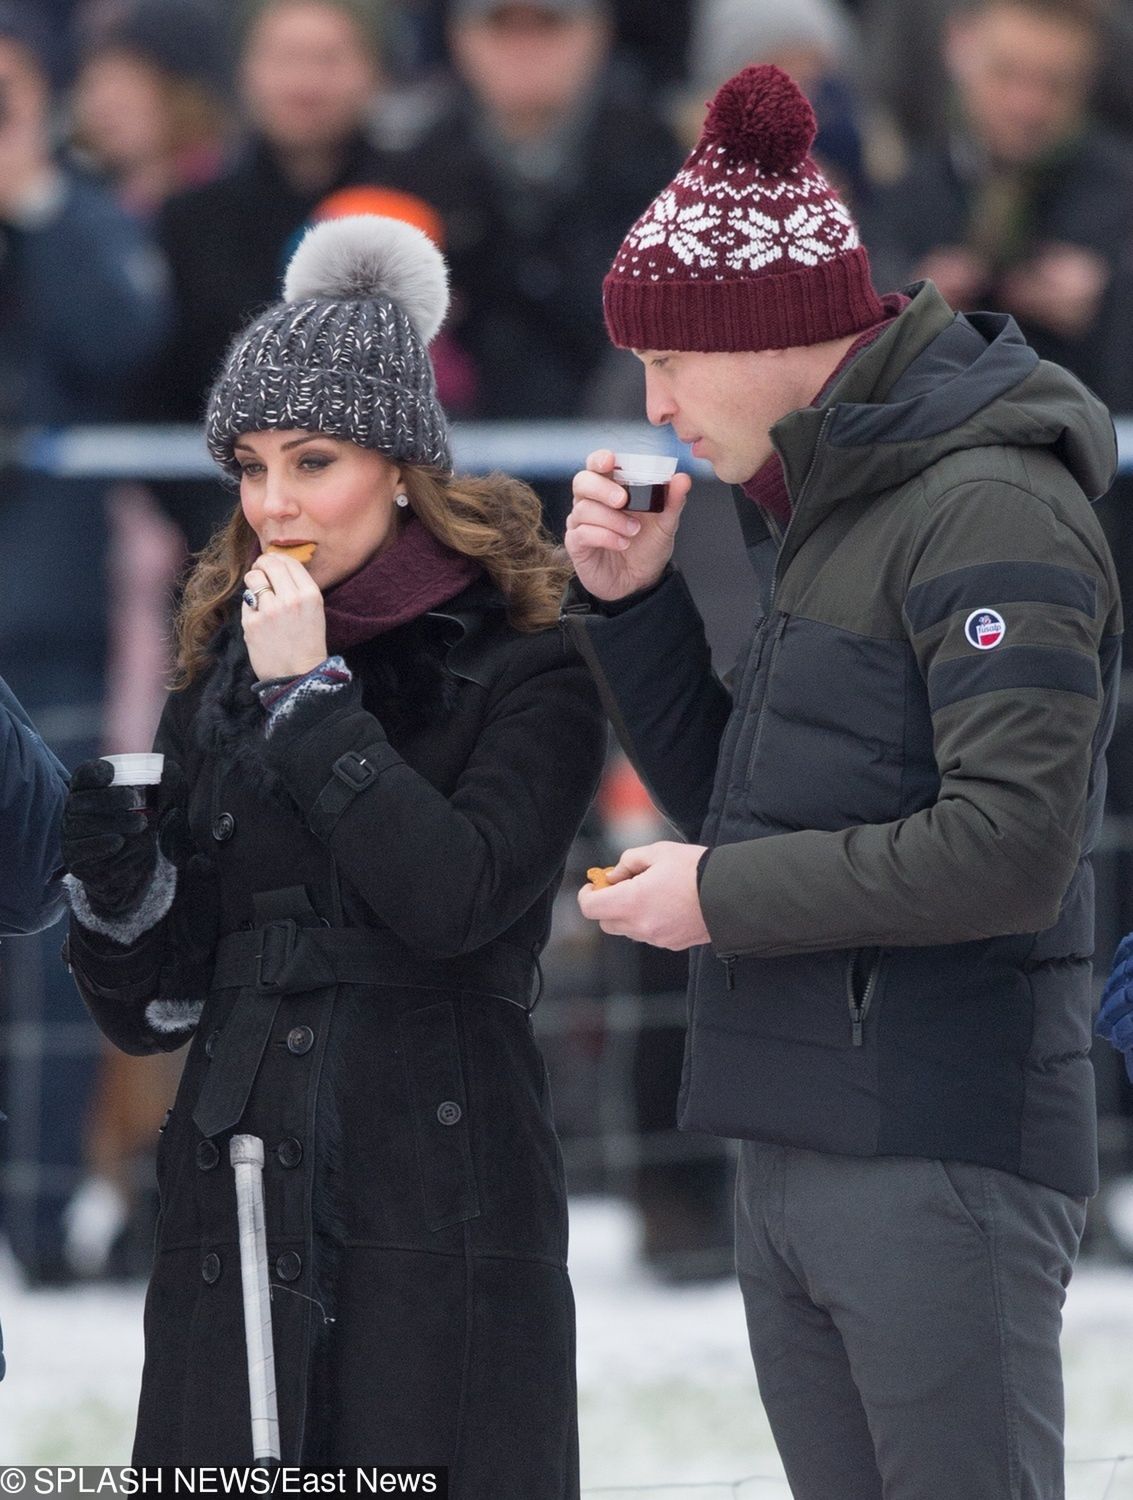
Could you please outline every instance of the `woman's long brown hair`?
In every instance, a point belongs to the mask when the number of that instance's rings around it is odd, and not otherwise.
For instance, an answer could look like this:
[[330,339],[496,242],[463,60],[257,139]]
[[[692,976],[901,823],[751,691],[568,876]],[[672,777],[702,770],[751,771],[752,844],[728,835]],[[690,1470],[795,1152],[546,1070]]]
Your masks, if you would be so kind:
[[[401,481],[412,511],[436,538],[457,552],[478,560],[506,599],[510,624],[531,633],[557,623],[561,593],[572,572],[568,560],[543,527],[540,500],[528,484],[499,473],[483,477],[453,477],[431,468],[399,462]],[[227,617],[258,542],[238,503],[229,519],[201,551],[188,578],[175,621],[176,660],[171,685],[174,690],[184,690],[211,662],[210,643]]]

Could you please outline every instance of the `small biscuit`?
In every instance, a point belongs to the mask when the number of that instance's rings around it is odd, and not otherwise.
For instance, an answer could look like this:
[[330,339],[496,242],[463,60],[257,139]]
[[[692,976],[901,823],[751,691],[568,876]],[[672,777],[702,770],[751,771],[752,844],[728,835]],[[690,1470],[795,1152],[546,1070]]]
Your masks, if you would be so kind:
[[318,544],[311,542],[306,542],[286,546],[272,543],[266,548],[267,552],[288,555],[301,564],[308,565],[316,550]]
[[590,884],[596,889],[606,889],[612,884],[609,878],[615,867],[592,867],[587,870],[587,878]]

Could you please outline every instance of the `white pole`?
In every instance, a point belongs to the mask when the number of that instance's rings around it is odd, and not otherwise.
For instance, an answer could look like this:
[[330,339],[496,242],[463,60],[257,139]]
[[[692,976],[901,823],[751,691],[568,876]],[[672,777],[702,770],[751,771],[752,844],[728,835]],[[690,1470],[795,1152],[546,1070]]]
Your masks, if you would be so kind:
[[237,1135],[230,1140],[230,1158],[235,1172],[239,1233],[239,1243],[247,1353],[254,1462],[268,1464],[281,1462],[267,1259],[262,1172],[264,1155],[262,1139],[249,1135]]

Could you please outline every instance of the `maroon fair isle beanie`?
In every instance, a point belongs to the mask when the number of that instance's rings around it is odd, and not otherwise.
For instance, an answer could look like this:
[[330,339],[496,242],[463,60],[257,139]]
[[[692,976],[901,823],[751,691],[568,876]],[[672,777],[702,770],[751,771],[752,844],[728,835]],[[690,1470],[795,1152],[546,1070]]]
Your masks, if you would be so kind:
[[640,350],[753,351],[815,344],[865,330],[886,316],[871,281],[868,258],[853,219],[808,154],[817,128],[812,108],[791,78],[774,65],[749,66],[722,86],[711,103],[699,142],[672,183],[650,205],[627,234],[603,286],[604,311],[609,335],[616,346]]

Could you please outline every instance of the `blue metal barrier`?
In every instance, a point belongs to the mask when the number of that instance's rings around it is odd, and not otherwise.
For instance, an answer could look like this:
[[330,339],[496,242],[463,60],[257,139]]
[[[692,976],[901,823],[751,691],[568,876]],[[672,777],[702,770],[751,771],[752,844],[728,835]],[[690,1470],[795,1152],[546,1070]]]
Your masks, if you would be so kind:
[[[655,429],[644,423],[579,421],[454,423],[452,430],[454,459],[457,470],[476,474],[499,470],[536,480],[568,479],[584,464],[587,454],[599,448],[678,455],[681,469],[703,478],[713,477],[711,467],[703,460],[694,459],[667,429]],[[60,477],[115,480],[155,480],[217,477],[217,470],[206,450],[201,429],[191,425],[127,426],[92,426],[28,430],[14,444],[14,460],[23,468]],[[1119,473],[1133,473],[1133,416],[1115,419],[1119,451]]]
[[[653,429],[644,423],[561,422],[527,423],[457,423],[451,431],[456,469],[473,474],[500,470],[533,479],[567,479],[583,466],[588,453],[600,447],[681,455],[681,467],[709,478],[712,470],[706,463],[691,458],[667,429]],[[208,455],[200,428],[180,425],[140,427],[106,425],[27,431],[15,446],[15,461],[25,469],[71,478],[156,480],[218,477],[216,466]]]

